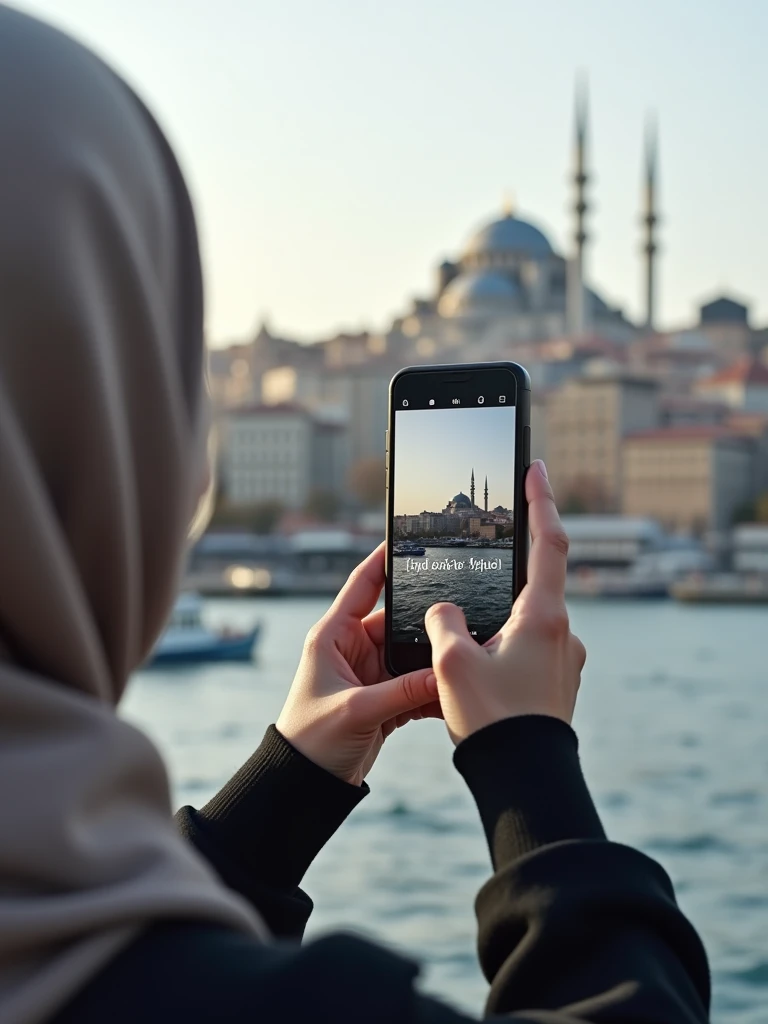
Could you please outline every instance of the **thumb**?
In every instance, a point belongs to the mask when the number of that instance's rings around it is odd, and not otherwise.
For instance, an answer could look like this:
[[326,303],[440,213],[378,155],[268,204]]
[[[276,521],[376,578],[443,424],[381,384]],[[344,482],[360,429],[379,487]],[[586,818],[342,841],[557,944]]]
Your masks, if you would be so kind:
[[358,715],[366,727],[377,727],[396,716],[434,702],[438,699],[436,677],[431,669],[421,669],[365,687],[357,691]]
[[433,663],[448,646],[471,644],[477,646],[468,631],[464,614],[460,608],[454,604],[446,602],[441,602],[429,607],[425,617],[425,626],[433,651]]
[[468,668],[474,664],[479,648],[476,642],[469,633],[463,611],[454,604],[442,602],[432,606],[427,612],[425,618],[425,625],[432,647],[432,663],[442,682],[447,682],[455,677],[463,678]]

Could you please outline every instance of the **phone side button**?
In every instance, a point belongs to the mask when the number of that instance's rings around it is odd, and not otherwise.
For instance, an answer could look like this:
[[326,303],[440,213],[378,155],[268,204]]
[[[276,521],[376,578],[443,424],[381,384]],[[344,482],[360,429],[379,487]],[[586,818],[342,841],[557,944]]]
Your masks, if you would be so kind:
[[528,468],[530,466],[531,458],[531,427],[526,425],[523,432],[523,464],[524,468]]

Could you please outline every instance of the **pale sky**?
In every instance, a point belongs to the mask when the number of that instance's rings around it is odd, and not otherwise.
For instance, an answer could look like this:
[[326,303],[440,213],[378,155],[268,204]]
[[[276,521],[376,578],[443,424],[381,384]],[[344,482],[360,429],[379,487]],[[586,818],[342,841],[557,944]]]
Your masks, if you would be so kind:
[[589,277],[606,298],[636,315],[640,307],[639,218],[643,117],[651,109],[659,116],[661,226],[660,313],[667,326],[689,319],[696,303],[723,289],[751,300],[756,320],[768,321],[768,132],[765,127],[765,98],[768,94],[768,3],[762,0],[473,0],[130,0],[22,0],[16,6],[54,21],[91,45],[123,72],[155,112],[178,151],[197,205],[207,274],[209,338],[216,344],[247,338],[264,314],[276,332],[311,339],[340,329],[383,328],[414,294],[429,290],[435,263],[458,252],[471,229],[499,211],[504,191],[513,191],[519,212],[542,227],[560,252],[569,238],[568,188],[574,77],[581,68],[589,72],[594,210],[590,217]]
[[510,509],[514,508],[514,435],[515,407],[506,408],[428,409],[396,412],[396,444],[394,514],[417,514],[423,511],[438,512],[460,491],[469,496],[472,467],[475,473],[475,503],[483,508],[485,476],[488,475],[489,509],[499,505]]

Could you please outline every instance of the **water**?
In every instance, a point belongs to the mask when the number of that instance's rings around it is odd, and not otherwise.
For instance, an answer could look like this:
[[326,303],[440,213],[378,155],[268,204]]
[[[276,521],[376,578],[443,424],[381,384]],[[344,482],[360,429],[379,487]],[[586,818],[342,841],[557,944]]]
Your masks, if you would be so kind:
[[[768,677],[765,662],[768,611],[758,608],[721,609],[621,602],[572,605],[572,622],[590,651],[576,718],[586,774],[609,834],[654,855],[671,874],[682,906],[699,928],[709,952],[714,974],[714,1020],[723,1024],[752,1024],[764,1020],[768,994]],[[452,747],[440,722],[412,723],[390,739],[370,777],[372,792],[318,857],[304,882],[316,903],[308,934],[352,926],[423,961],[423,987],[479,1014],[487,990],[475,960],[474,894],[488,875],[488,856],[472,803],[450,761]],[[245,624],[258,616],[266,628],[257,665],[208,667],[178,674],[143,674],[134,681],[125,712],[146,727],[168,756],[178,802],[202,803],[251,752],[267,724],[275,720],[297,662],[304,633],[326,608],[323,600],[212,603],[211,618]]]
[[469,628],[480,637],[490,637],[500,629],[509,614],[513,584],[513,553],[511,549],[493,548],[436,548],[427,548],[424,556],[397,557],[393,559],[394,632],[397,639],[410,640],[414,633],[424,633],[424,615],[430,606],[439,601],[452,601],[464,609]]

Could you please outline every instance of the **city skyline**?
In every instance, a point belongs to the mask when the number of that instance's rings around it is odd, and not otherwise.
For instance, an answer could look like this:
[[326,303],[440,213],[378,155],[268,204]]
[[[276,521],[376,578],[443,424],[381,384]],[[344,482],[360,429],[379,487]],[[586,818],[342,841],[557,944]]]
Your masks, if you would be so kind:
[[396,413],[396,449],[394,491],[394,515],[415,515],[423,511],[440,512],[460,491],[469,497],[471,476],[474,469],[477,507],[483,508],[484,480],[488,478],[489,510],[499,505],[511,510],[514,506],[514,407],[453,410],[449,409],[417,410]]
[[428,291],[435,262],[460,250],[470,227],[498,213],[503,192],[512,190],[519,213],[542,226],[561,252],[568,252],[571,227],[567,191],[574,74],[583,67],[590,77],[589,165],[594,176],[586,278],[636,318],[642,313],[640,165],[643,121],[651,108],[659,113],[660,204],[659,324],[664,326],[688,319],[696,302],[722,290],[750,299],[756,320],[767,318],[764,242],[768,225],[761,174],[768,144],[758,129],[768,75],[759,47],[768,30],[768,8],[754,0],[740,4],[738,19],[714,0],[698,4],[694,20],[686,3],[653,1],[638,9],[591,0],[575,6],[553,0],[521,9],[492,0],[474,6],[396,1],[384,8],[342,0],[322,8],[297,0],[267,9],[238,0],[185,4],[183,18],[172,0],[140,0],[118,8],[88,0],[27,0],[21,6],[70,30],[116,65],[155,111],[181,158],[198,210],[207,280],[209,338],[219,344],[249,337],[263,313],[279,332],[310,339],[345,328],[382,328],[413,294]]

